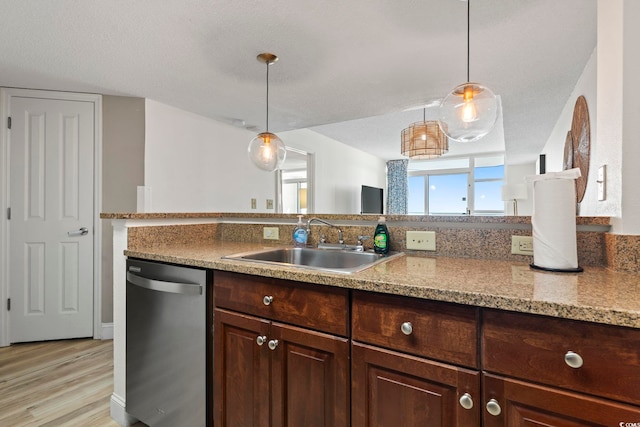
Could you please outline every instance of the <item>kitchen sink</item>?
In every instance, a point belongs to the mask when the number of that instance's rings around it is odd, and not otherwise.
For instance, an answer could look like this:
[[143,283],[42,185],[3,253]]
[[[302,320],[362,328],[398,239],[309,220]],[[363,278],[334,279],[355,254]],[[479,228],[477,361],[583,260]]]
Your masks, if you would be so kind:
[[404,254],[400,252],[391,252],[387,255],[381,255],[370,251],[363,252],[351,250],[319,249],[315,248],[273,248],[236,254],[222,257],[228,259],[262,263],[267,264],[303,268],[348,274],[360,271]]

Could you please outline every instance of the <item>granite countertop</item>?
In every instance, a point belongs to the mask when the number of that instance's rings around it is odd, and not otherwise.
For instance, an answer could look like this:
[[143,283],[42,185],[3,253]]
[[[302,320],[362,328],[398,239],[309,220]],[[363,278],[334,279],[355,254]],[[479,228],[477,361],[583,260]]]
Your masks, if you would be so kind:
[[522,262],[459,258],[411,256],[401,256],[354,274],[331,273],[294,267],[274,266],[251,262],[221,259],[225,255],[265,248],[265,245],[219,241],[204,245],[166,246],[139,251],[127,250],[125,256],[276,278],[286,279],[331,286],[379,292],[442,301],[614,325],[640,328],[640,275],[616,272],[599,267],[585,267],[583,273],[553,273],[531,270],[528,264]]

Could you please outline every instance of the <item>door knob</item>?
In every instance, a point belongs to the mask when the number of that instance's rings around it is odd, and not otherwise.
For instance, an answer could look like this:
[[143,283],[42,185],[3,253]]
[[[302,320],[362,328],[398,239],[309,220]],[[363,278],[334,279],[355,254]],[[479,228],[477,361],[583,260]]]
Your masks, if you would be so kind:
[[582,358],[579,354],[572,351],[569,351],[565,354],[564,359],[566,364],[572,368],[577,369],[583,366],[583,360]]
[[460,397],[459,402],[460,404],[463,408],[468,410],[473,408],[473,403],[472,396],[468,393],[466,393]]
[[401,331],[406,335],[411,335],[413,331],[413,327],[411,322],[403,322],[401,326]]
[[81,229],[75,230],[70,231],[67,233],[69,237],[82,236],[86,235],[90,232],[89,231],[87,227],[82,227]]
[[497,400],[495,399],[490,399],[487,403],[486,405],[486,409],[488,413],[494,416],[497,416],[501,414],[501,408]]
[[268,346],[270,350],[275,350],[277,347],[279,343],[278,340],[271,340],[268,342]]
[[269,306],[273,301],[273,296],[264,296],[263,299],[263,303],[265,306]]
[[262,346],[266,341],[267,343],[267,337],[265,336],[258,336],[256,339],[257,344],[260,346]]

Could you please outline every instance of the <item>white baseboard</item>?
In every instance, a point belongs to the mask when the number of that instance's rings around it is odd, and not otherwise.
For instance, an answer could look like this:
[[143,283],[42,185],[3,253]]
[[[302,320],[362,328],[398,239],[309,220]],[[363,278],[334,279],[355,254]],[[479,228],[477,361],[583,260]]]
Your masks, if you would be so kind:
[[113,323],[102,323],[101,332],[101,339],[104,340],[110,340],[114,338],[114,327]]
[[123,427],[128,427],[140,421],[126,413],[125,407],[125,403],[123,399],[114,393],[113,393],[111,397],[110,406],[110,415],[113,420]]

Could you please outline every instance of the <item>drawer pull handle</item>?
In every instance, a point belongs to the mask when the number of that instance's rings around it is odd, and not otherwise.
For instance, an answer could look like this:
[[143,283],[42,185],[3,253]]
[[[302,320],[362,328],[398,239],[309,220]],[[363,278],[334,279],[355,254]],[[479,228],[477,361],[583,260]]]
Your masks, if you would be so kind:
[[263,303],[265,306],[269,306],[273,301],[273,296],[264,296],[263,299]]
[[257,344],[260,346],[267,342],[267,337],[265,336],[258,336],[256,339]]
[[470,394],[466,393],[460,397],[459,402],[460,404],[463,408],[468,410],[473,408],[473,400]]
[[279,343],[278,340],[271,340],[268,342],[268,346],[270,350],[275,350],[277,347]]
[[486,409],[488,413],[494,416],[497,416],[501,414],[501,408],[497,400],[496,399],[492,399],[488,401],[486,405]]
[[401,326],[401,331],[406,335],[411,335],[413,331],[413,327],[411,322],[403,322]]
[[578,354],[572,351],[568,351],[565,355],[564,357],[566,364],[572,368],[577,369],[583,366],[583,361],[582,357]]

